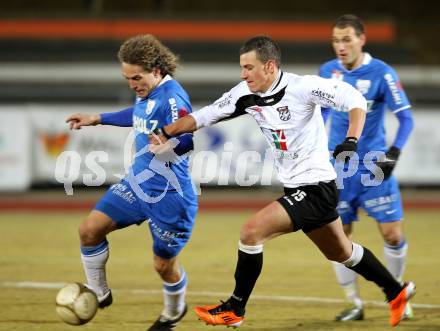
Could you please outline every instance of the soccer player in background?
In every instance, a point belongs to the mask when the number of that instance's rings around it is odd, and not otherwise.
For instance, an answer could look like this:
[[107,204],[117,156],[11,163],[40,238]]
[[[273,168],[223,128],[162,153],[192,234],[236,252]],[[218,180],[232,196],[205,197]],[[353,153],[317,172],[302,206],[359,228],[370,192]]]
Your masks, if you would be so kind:
[[[358,209],[362,208],[377,221],[378,227],[384,241],[384,255],[388,270],[401,283],[407,256],[408,245],[403,233],[402,221],[403,217],[401,196],[396,178],[391,174],[413,127],[413,120],[410,105],[396,73],[391,66],[362,51],[366,41],[364,26],[361,20],[353,15],[343,15],[337,19],[333,29],[332,42],[337,58],[322,65],[320,69],[320,77],[331,78],[349,83],[362,93],[367,100],[368,106],[365,125],[358,144],[359,163],[354,174],[343,179],[343,186],[340,190],[337,210],[342,219],[344,231],[350,238],[353,232],[353,222],[358,220]],[[351,305],[335,317],[337,321],[362,320],[364,316],[363,305],[359,292],[356,273],[342,264],[333,262],[338,281]],[[341,111],[332,111],[329,138],[329,148],[332,152],[343,138],[349,124],[349,119],[346,113]],[[390,147],[386,146],[384,122],[386,110],[390,109],[399,121],[398,131]],[[385,156],[379,159],[374,167],[366,154],[372,151],[384,152]],[[367,186],[362,183],[362,176],[372,176],[372,168],[376,180],[373,186]],[[412,309],[408,303],[405,313],[405,318],[412,317]],[[325,120],[332,109],[324,107],[322,111]]]
[[278,45],[269,37],[258,36],[247,40],[240,50],[241,82],[212,104],[155,131],[151,141],[157,144],[177,135],[214,124],[219,121],[247,114],[255,119],[273,152],[279,179],[284,186],[284,195],[249,218],[241,228],[235,277],[236,285],[231,297],[223,304],[196,307],[196,314],[206,323],[214,325],[240,326],[244,319],[245,307],[262,269],[263,261],[263,246],[266,241],[281,235],[301,230],[305,233],[329,260],[340,262],[379,286],[384,292],[390,307],[390,324],[394,326],[400,322],[406,303],[415,293],[414,283],[403,285],[396,280],[368,249],[350,241],[345,234],[336,208],[338,200],[335,181],[336,175],[328,156],[328,141],[319,106],[341,108],[348,112],[349,125],[335,150],[335,155],[342,153],[354,153],[364,124],[367,103],[360,93],[347,83],[313,76],[300,76],[280,70],[281,52]]
[[118,112],[95,115],[81,114],[71,115],[66,121],[70,123],[70,128],[77,130],[84,126],[101,124],[128,127],[132,126],[135,132],[136,155],[128,174],[119,183],[112,185],[79,227],[81,246],[81,256],[88,284],[97,294],[100,308],[104,308],[112,303],[112,293],[107,283],[105,266],[109,255],[109,247],[106,235],[115,230],[147,221],[153,240],[154,267],[163,281],[164,308],[158,319],[148,330],[153,331],[163,331],[170,330],[186,315],[187,307],[185,297],[187,278],[185,271],[178,261],[177,256],[190,238],[198,206],[197,197],[188,168],[188,158],[184,155],[193,149],[192,133],[176,136],[162,154],[157,149],[152,153],[148,135],[157,127],[161,127],[176,121],[179,117],[191,112],[191,105],[188,95],[179,83],[173,78],[177,65],[177,57],[158,40],[151,35],[139,35],[125,41],[118,52],[122,73],[131,88],[136,94],[136,100],[133,106]]

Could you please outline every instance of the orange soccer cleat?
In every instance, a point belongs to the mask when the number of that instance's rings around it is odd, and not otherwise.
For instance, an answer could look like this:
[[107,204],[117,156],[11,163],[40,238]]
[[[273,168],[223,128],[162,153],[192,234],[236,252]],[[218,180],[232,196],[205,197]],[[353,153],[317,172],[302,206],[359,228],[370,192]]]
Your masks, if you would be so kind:
[[397,326],[404,317],[407,304],[410,299],[415,295],[416,291],[416,287],[413,282],[405,283],[405,286],[402,290],[397,296],[396,298],[389,302],[390,314],[390,324],[393,326]]
[[224,302],[222,300],[222,304],[217,305],[199,306],[195,307],[195,311],[199,318],[201,320],[205,322],[210,325],[223,325],[229,327],[239,327],[242,323],[244,319],[244,310],[242,314],[238,314],[234,310],[231,305],[228,301]]

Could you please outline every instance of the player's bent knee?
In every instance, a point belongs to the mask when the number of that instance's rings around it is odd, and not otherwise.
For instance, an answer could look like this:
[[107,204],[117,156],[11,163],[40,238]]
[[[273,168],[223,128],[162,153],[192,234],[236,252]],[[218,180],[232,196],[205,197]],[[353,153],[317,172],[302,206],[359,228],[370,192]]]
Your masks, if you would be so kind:
[[399,221],[396,221],[392,222],[380,223],[380,230],[384,239],[385,243],[391,246],[397,246],[404,238],[403,239],[402,223]]
[[79,226],[79,235],[81,242],[82,245],[87,246],[91,246],[97,244],[96,241],[96,236],[93,232],[93,228],[89,226],[84,222]]
[[106,233],[93,219],[89,217],[80,224],[79,229],[79,235],[82,245],[86,246],[90,246],[98,244],[105,238]]
[[168,270],[168,266],[164,263],[163,262],[155,261],[154,266],[155,271],[160,275],[162,276],[165,275],[167,270]]
[[401,232],[399,231],[389,231],[383,234],[384,241],[387,242],[385,243],[391,246],[395,246],[399,245],[402,240],[403,240],[403,236]]
[[240,233],[240,242],[246,245],[254,245],[259,244],[260,241],[258,228],[252,225],[247,223],[242,226]]
[[175,266],[174,259],[163,259],[156,256],[154,259],[154,268],[159,275],[160,275],[162,279],[167,278],[168,278],[178,271]]

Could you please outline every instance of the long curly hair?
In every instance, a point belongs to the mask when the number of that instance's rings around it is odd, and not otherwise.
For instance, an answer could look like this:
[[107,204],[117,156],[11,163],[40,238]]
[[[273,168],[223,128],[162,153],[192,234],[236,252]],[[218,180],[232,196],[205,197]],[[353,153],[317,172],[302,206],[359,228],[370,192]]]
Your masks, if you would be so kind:
[[121,46],[118,52],[118,58],[120,62],[141,66],[146,72],[151,72],[156,68],[160,69],[162,76],[169,75],[173,77],[178,65],[178,57],[158,40],[157,38],[150,34],[145,34],[143,35],[137,35],[126,40]]

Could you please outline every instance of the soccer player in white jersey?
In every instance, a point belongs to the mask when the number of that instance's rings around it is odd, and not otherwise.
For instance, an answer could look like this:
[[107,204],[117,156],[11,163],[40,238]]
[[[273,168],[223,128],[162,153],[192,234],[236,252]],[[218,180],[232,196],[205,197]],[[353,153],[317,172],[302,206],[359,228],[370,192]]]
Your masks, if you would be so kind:
[[397,281],[368,249],[350,241],[345,234],[336,208],[338,199],[335,182],[336,174],[330,162],[325,129],[318,105],[325,107],[336,107],[348,112],[350,124],[345,137],[336,148],[336,153],[354,154],[364,123],[367,103],[360,93],[347,83],[313,76],[301,76],[281,71],[280,66],[281,53],[278,45],[269,37],[259,36],[247,40],[240,50],[241,82],[212,104],[161,128],[156,129],[151,139],[157,143],[179,134],[196,130],[223,120],[246,114],[253,116],[273,151],[279,179],[284,185],[284,196],[265,207],[247,220],[241,228],[235,277],[236,285],[230,298],[219,305],[195,307],[196,314],[208,324],[216,325],[239,326],[243,322],[246,304],[262,269],[263,259],[263,243],[280,235],[302,230],[329,260],[340,262],[378,285],[384,292],[391,311],[390,323],[394,326],[400,322],[406,302],[415,294],[415,285],[411,282],[404,285]]
[[[357,214],[358,208],[362,208],[377,221],[379,230],[384,240],[384,257],[389,271],[398,281],[402,281],[406,260],[408,245],[404,236],[402,224],[403,214],[401,197],[397,181],[392,174],[401,150],[408,138],[413,127],[411,107],[397,75],[389,65],[362,51],[366,38],[362,21],[354,15],[342,15],[335,23],[332,35],[332,42],[337,58],[322,65],[320,69],[320,77],[333,78],[349,83],[360,91],[368,101],[368,108],[364,128],[359,141],[357,152],[360,162],[347,164],[341,176],[342,182],[337,210],[341,217],[345,234],[351,238],[354,222],[358,220]],[[362,301],[360,297],[357,282],[357,274],[336,261],[334,265],[338,281],[345,293],[350,305],[335,317],[339,321],[362,320],[364,316]],[[329,137],[329,149],[333,150],[340,141],[348,127],[348,117],[346,113],[334,110],[331,114],[331,125]],[[388,148],[386,144],[384,121],[387,110],[390,109],[399,121],[399,127],[392,145]],[[374,164],[370,162],[368,155],[378,152],[385,153],[386,158]],[[361,179],[366,176],[378,178],[365,185]],[[404,317],[409,319],[412,315],[411,307],[408,303]],[[324,119],[330,113],[329,107],[322,109]],[[355,167],[352,172],[348,167]],[[378,173],[379,168],[382,172]]]

